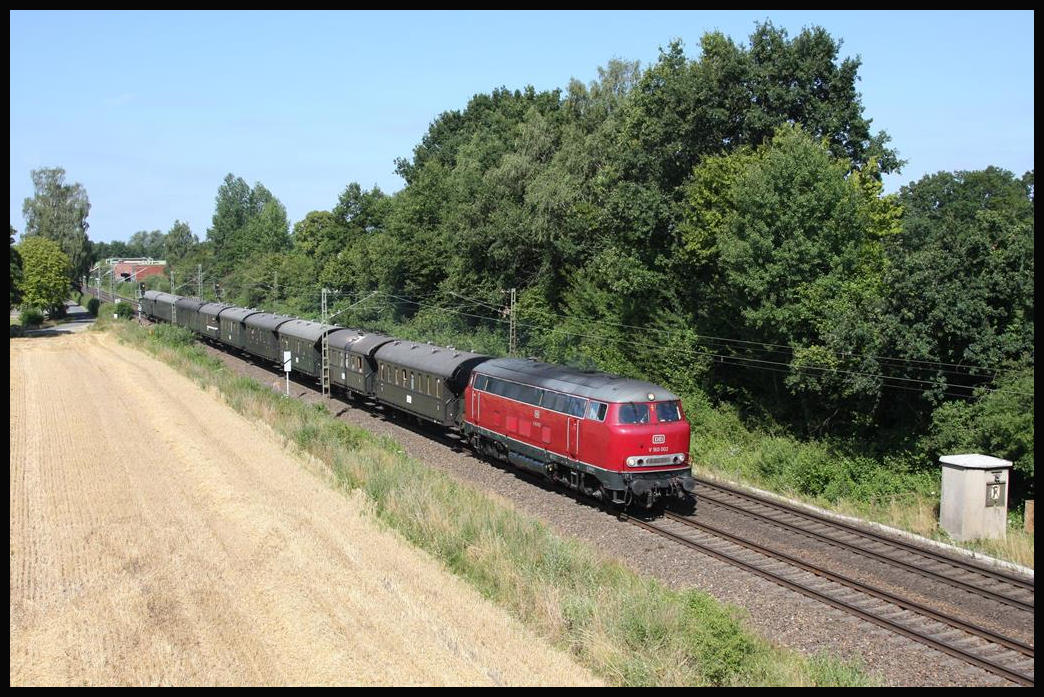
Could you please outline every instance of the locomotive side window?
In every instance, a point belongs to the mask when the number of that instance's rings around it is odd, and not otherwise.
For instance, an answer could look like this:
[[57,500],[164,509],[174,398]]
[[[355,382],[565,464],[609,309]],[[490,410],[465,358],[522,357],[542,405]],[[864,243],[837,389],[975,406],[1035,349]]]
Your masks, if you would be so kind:
[[677,401],[671,401],[667,402],[660,402],[655,404],[657,419],[660,422],[670,422],[679,421],[681,418],[679,407]]
[[569,399],[568,395],[566,395],[559,393],[548,393],[545,399],[545,403],[548,409],[558,412],[566,412]]
[[605,403],[591,401],[587,413],[587,418],[599,421],[604,421],[607,411],[607,404]]
[[567,413],[572,416],[579,418],[583,418],[585,412],[587,407],[587,400],[577,397],[569,397],[567,408]]
[[620,405],[618,413],[618,422],[621,424],[641,424],[648,423],[650,418],[649,407],[647,404],[628,403]]
[[487,391],[488,376],[479,374],[475,378],[473,384],[474,388],[483,391]]

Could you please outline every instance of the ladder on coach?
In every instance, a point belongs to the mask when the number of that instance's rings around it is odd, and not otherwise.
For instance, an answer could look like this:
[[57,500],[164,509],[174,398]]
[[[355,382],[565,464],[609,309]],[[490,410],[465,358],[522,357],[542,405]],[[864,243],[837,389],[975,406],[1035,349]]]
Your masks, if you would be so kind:
[[322,292],[321,311],[322,317],[321,362],[321,370],[320,377],[322,394],[323,398],[327,398],[331,397],[330,380],[329,347],[327,322],[328,318],[327,293],[327,289],[323,287]]

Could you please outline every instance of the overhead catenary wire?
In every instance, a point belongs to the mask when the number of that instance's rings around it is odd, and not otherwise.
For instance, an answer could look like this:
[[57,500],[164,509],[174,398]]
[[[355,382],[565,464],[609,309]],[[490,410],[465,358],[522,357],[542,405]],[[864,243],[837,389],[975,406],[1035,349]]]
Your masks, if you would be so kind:
[[[950,390],[962,390],[969,393],[977,389],[1033,397],[1033,394],[1009,389],[966,385],[956,383],[845,369],[812,363],[797,365],[786,362],[733,354],[704,351],[691,347],[667,346],[618,337],[570,331],[560,326],[550,327],[519,321],[517,326],[576,338],[612,342],[679,355],[716,359],[723,364],[790,375],[794,371],[814,371],[880,380],[883,387],[917,393],[940,388],[944,396],[966,398],[971,394],[954,393]],[[509,320],[465,311],[461,309],[422,301],[379,290],[370,292],[365,299],[378,303],[394,301],[502,325],[509,325]],[[717,340],[724,342],[735,343],[786,349],[788,354],[792,354],[794,348],[774,344],[694,335],[697,340]],[[450,291],[451,295],[500,313],[502,308]],[[585,319],[589,324],[641,329],[648,329],[625,324]],[[271,285],[262,282],[237,287],[273,289]],[[837,352],[845,357],[862,358],[882,358],[873,356]],[[347,298],[362,296],[366,291],[340,293]],[[965,373],[949,373],[988,380],[988,376],[978,376]],[[956,364],[924,361],[927,365],[952,366]],[[576,319],[559,313],[546,313],[553,316],[568,319]],[[648,328],[650,332],[669,333],[667,329]],[[984,369],[1005,373],[1007,369]],[[784,353],[784,351],[769,351],[766,353]],[[350,308],[343,308],[338,314]]]
[[[908,358],[859,353],[844,351],[830,351],[836,355],[843,357],[865,358],[877,360],[940,367],[938,371],[956,375],[972,375],[966,372],[945,370],[941,368],[960,368],[966,370],[978,370],[996,373],[1005,373],[1018,372],[1013,369],[963,364]],[[789,354],[804,347],[797,347],[750,340],[726,338],[703,334],[693,334],[696,340],[721,343],[727,345],[737,344],[745,347],[758,346],[767,348],[759,349],[767,353],[776,353]],[[585,323],[666,334],[671,334],[672,330],[653,327],[646,327],[595,319],[584,319]],[[480,300],[449,291],[456,297],[497,310],[500,310]],[[564,319],[576,319],[569,315],[547,311],[542,311],[548,315]]]
[[[922,392],[928,389],[941,387],[968,390],[977,389],[973,387],[952,383],[841,369],[836,367],[807,364],[796,366],[788,363],[728,354],[723,354],[682,347],[669,347],[595,334],[587,334],[568,331],[561,327],[544,327],[528,323],[519,323],[519,326],[525,326],[551,333],[559,333],[573,337],[617,342],[660,351],[665,350],[720,359],[724,362],[743,365],[756,363],[760,366],[748,365],[753,368],[772,366],[782,366],[789,370],[770,369],[774,372],[788,373],[794,370],[812,370],[856,376],[922,384],[925,388],[905,388],[909,391]],[[400,301],[423,307],[429,307],[465,316],[506,324],[508,320],[462,312],[442,306],[433,305],[391,294],[386,294]],[[1002,392],[1032,397],[1033,394],[1008,389],[984,388],[994,392]],[[885,382],[886,386],[899,389],[904,386]],[[962,395],[947,393],[951,396],[967,397],[969,395]]]

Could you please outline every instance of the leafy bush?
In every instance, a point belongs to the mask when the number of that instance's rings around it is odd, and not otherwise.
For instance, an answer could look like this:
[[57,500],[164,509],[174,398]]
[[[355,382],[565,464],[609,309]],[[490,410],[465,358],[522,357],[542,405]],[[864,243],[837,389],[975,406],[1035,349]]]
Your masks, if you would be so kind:
[[127,302],[122,302],[117,304],[115,310],[119,318],[125,319],[129,319],[133,318],[135,314],[135,310],[132,304]]
[[38,327],[43,323],[44,317],[43,313],[39,309],[32,307],[22,309],[20,320],[23,327]]
[[99,312],[100,302],[97,297],[91,297],[86,304],[86,308],[89,313],[93,316],[97,317]]

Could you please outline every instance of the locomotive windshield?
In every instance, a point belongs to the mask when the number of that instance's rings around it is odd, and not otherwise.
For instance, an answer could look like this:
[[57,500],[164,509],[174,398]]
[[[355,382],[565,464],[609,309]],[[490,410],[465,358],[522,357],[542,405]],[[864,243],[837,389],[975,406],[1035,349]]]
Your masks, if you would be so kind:
[[628,403],[620,405],[617,415],[618,423],[623,424],[640,424],[649,423],[650,417],[649,406],[646,404]]
[[666,402],[659,402],[655,404],[657,419],[660,422],[671,422],[681,420],[681,416],[679,406],[677,401],[670,401]]

